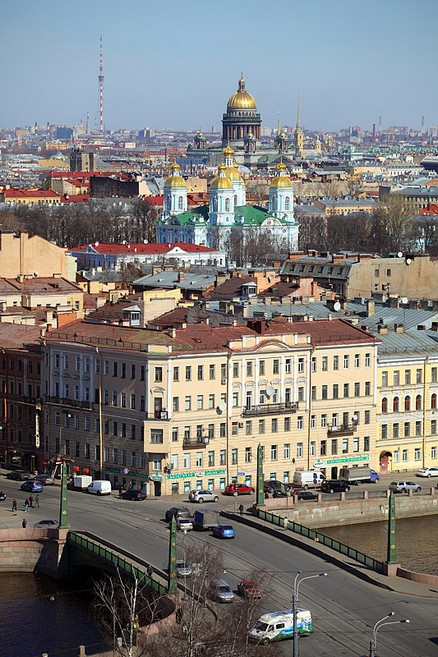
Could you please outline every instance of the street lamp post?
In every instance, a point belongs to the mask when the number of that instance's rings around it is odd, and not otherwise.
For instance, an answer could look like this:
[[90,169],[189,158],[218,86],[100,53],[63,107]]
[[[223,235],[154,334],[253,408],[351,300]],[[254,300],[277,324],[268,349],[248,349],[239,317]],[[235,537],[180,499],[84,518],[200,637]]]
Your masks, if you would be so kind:
[[376,657],[377,641],[377,633],[383,626],[388,625],[395,624],[410,623],[409,619],[405,619],[394,621],[387,621],[388,618],[394,617],[395,612],[389,612],[386,616],[376,622],[373,628],[372,638],[370,642],[370,657]]
[[292,650],[293,657],[298,657],[299,655],[298,637],[297,618],[297,610],[299,589],[299,585],[304,581],[310,579],[327,576],[326,572],[316,574],[316,575],[305,576],[300,579],[299,578],[303,571],[298,571],[295,577],[294,582],[292,600],[293,629],[293,652]]

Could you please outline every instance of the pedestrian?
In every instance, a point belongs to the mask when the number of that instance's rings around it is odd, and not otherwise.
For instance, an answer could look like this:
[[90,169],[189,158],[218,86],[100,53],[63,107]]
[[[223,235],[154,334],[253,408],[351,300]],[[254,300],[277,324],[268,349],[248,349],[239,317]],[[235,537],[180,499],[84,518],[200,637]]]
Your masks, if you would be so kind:
[[39,494],[37,493],[35,497],[35,504],[36,508],[40,508],[39,499]]
[[17,502],[15,498],[12,501],[12,512],[17,511]]
[[29,502],[28,498],[26,498],[24,504],[24,511],[27,512],[28,512],[29,506]]
[[27,527],[27,523],[26,519],[23,518],[22,523],[22,528],[26,528]]
[[153,568],[151,564],[150,563],[147,567],[147,573],[149,577],[153,577],[152,576],[154,572]]
[[244,508],[243,504],[240,504],[239,507],[239,511],[241,516],[243,516]]
[[31,493],[29,496],[29,504],[30,508],[34,508],[33,505],[33,496]]

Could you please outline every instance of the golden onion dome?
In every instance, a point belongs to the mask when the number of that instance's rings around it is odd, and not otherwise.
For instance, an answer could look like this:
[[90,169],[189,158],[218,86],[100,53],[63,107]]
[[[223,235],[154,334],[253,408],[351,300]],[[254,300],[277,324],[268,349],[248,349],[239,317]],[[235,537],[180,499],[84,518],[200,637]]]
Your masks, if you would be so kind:
[[166,179],[165,183],[165,187],[187,187],[186,183],[183,178],[179,174],[181,169],[179,165],[175,162],[171,165],[172,175]]
[[286,167],[282,161],[276,167],[278,173],[276,177],[274,177],[270,184],[270,188],[292,188],[292,182],[286,174]]
[[243,180],[238,169],[234,166],[230,167],[225,168],[225,174],[228,179],[233,182],[234,181],[239,181]]
[[233,186],[229,179],[226,175],[227,169],[222,163],[218,167],[218,176],[213,180],[211,184],[210,189],[227,189],[232,190]]
[[228,145],[227,147],[223,149],[223,156],[226,157],[232,157],[234,154],[234,150]]
[[227,105],[227,109],[256,109],[256,102],[252,95],[245,90],[245,81],[242,76],[239,81],[238,89],[229,99]]

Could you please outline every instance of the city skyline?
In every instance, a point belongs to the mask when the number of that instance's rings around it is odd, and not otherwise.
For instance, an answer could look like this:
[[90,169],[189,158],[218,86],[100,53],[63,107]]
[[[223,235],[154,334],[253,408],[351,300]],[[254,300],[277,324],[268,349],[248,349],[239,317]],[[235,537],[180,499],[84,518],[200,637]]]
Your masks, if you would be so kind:
[[203,2],[192,0],[183,5],[173,0],[167,1],[165,14],[156,4],[145,2],[120,15],[120,6],[113,1],[92,0],[85,15],[72,15],[71,8],[50,0],[35,5],[27,0],[18,5],[6,0],[3,10],[4,35],[0,48],[3,61],[10,64],[10,74],[3,77],[4,102],[0,110],[0,126],[10,128],[44,122],[71,125],[86,121],[88,111],[90,128],[97,126],[98,113],[99,37],[103,37],[104,91],[104,123],[107,130],[154,128],[219,130],[228,99],[236,90],[241,72],[262,116],[263,126],[276,126],[279,112],[282,124],[293,125],[296,121],[298,94],[301,101],[301,124],[309,129],[335,131],[355,124],[370,131],[381,115],[383,128],[398,124],[420,129],[423,115],[425,127],[438,124],[438,93],[436,85],[429,85],[429,62],[433,62],[437,54],[434,26],[438,17],[438,4],[432,0],[422,0],[413,7],[408,1],[379,3],[371,0],[364,9],[339,0],[329,6],[321,0],[312,3],[312,15],[298,3],[277,0],[270,12],[261,0],[243,0],[236,6],[229,0],[223,0],[217,15],[208,13]]

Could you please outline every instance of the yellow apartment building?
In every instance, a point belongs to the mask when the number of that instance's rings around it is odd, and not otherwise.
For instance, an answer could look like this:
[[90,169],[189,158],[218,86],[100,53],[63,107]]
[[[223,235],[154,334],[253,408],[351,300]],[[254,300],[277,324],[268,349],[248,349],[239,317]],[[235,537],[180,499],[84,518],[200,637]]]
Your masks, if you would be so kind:
[[319,469],[334,478],[341,466],[368,465],[377,469],[376,434],[376,359],[378,339],[342,320],[323,320],[292,323],[282,318],[270,321],[253,319],[246,325],[211,326],[207,323],[185,326],[165,332],[77,322],[46,334],[44,346],[44,455],[47,460],[60,453],[73,459],[75,468],[111,479],[114,487],[131,485],[146,488],[150,494],[184,493],[196,487],[222,490],[230,480],[238,478],[256,484],[256,446],[262,444],[264,477],[290,482],[296,469]]

